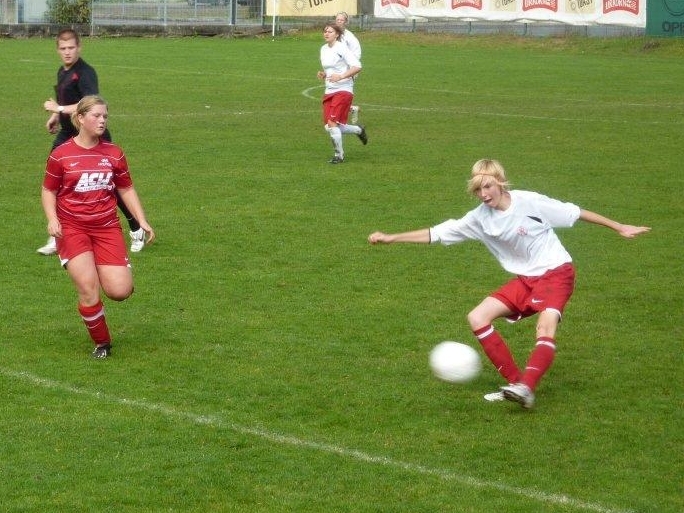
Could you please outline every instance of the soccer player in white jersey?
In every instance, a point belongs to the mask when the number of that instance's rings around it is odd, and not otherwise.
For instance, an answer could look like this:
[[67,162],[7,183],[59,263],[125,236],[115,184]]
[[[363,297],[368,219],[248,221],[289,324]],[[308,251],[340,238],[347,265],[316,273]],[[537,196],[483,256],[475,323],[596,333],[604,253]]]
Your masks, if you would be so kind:
[[[504,169],[497,160],[484,159],[474,163],[467,189],[482,203],[459,219],[451,219],[432,227],[402,233],[390,234],[375,232],[368,236],[369,243],[438,243],[448,245],[469,240],[478,240],[484,244],[504,269],[516,276],[487,297],[468,314],[467,318],[471,328],[487,356],[507,383],[499,391],[484,395],[487,401],[507,400],[516,402],[525,408],[531,408],[535,400],[534,391],[545,372],[551,367],[555,354],[555,335],[564,308],[574,290],[575,271],[572,259],[554,232],[554,228],[571,227],[578,219],[610,228],[627,239],[648,232],[650,228],[622,224],[598,214],[581,208],[571,203],[565,203],[534,192],[509,189]],[[512,322],[538,313],[535,345],[524,368],[518,368],[506,343],[492,325],[494,319],[505,318]]]
[[346,45],[359,60],[361,60],[362,51],[360,43],[358,39],[348,28],[348,16],[346,12],[340,12],[336,14],[335,22],[342,30],[342,34],[340,41]]
[[[340,12],[336,14],[335,22],[342,30],[342,34],[339,40],[346,45],[357,58],[360,62],[362,52],[360,43],[358,39],[348,28],[348,22],[349,18],[347,12]],[[351,105],[350,110],[350,124],[357,124],[359,111],[360,109],[358,105]]]
[[325,42],[320,51],[320,59],[323,70],[318,71],[317,77],[325,82],[325,88],[322,102],[324,127],[331,139],[334,149],[334,155],[329,162],[333,164],[338,164],[344,162],[344,150],[342,140],[342,135],[348,133],[357,135],[363,144],[367,144],[368,139],[364,126],[351,125],[347,123],[349,109],[353,100],[354,77],[361,71],[361,63],[340,40],[342,30],[333,22],[329,22],[324,26],[323,34]]

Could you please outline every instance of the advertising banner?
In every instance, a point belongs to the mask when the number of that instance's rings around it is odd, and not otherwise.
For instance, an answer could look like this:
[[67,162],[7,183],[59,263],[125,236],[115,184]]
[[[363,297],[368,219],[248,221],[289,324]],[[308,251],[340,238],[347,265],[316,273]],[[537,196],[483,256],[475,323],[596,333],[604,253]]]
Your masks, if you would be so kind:
[[333,18],[339,12],[345,12],[350,16],[357,15],[357,0],[266,0],[266,16],[273,16],[302,17],[328,17]]
[[[602,24],[646,27],[646,0],[375,0],[374,15],[379,18],[406,19],[413,17],[436,18],[450,18],[471,21],[483,21],[556,22],[574,25],[591,25]],[[648,0],[662,2],[677,2],[681,4],[684,0]]]
[[647,0],[647,15],[646,34],[658,36],[684,36],[684,0]]

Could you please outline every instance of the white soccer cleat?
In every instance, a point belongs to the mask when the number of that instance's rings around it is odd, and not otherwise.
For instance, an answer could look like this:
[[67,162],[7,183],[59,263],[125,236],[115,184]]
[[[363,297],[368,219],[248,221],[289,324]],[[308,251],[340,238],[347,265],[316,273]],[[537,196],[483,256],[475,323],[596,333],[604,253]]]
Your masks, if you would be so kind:
[[136,231],[130,231],[129,234],[131,238],[131,246],[130,248],[131,252],[140,252],[144,248],[145,242],[145,234],[144,229],[140,228]]
[[359,110],[360,110],[359,106],[353,105],[350,108],[350,118],[349,123],[355,125],[358,123]]
[[489,393],[484,395],[484,400],[490,402],[498,402],[506,400],[502,391],[498,391],[496,392]]
[[504,398],[510,401],[519,403],[524,409],[530,409],[534,404],[535,396],[531,389],[526,385],[522,383],[516,383],[505,386],[501,388]]
[[47,243],[43,246],[37,249],[37,253],[47,256],[53,255],[57,253],[56,242],[55,237],[49,237]]

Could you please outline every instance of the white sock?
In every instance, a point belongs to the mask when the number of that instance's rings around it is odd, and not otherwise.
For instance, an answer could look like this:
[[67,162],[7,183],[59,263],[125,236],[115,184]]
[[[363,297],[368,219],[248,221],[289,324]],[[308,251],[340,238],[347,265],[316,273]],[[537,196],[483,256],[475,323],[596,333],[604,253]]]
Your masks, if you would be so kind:
[[357,125],[344,124],[340,124],[338,125],[342,134],[347,133],[355,134],[357,135],[361,133],[362,131],[361,127]]
[[332,140],[336,155],[343,159],[344,153],[342,142],[342,133],[339,125],[334,127],[326,127],[326,131],[329,133]]

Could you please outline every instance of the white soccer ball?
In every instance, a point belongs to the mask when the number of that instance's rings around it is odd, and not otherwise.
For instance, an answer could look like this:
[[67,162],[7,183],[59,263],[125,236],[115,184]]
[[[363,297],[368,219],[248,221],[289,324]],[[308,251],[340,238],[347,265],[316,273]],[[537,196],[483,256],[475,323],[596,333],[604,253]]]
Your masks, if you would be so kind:
[[451,341],[444,341],[434,347],[431,351],[429,357],[429,364],[434,375],[439,379],[447,382],[456,383],[466,383],[477,377],[481,370],[481,361],[478,352],[470,346],[462,343]]

